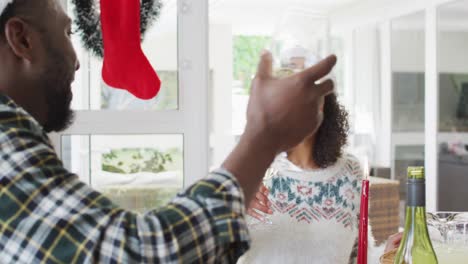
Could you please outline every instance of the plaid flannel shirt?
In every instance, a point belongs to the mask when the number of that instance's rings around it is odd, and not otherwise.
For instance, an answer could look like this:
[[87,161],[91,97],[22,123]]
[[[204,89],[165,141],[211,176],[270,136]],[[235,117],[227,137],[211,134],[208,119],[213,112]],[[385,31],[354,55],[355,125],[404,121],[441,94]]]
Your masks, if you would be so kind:
[[249,238],[244,216],[244,201],[242,192],[235,178],[226,171],[219,170],[182,192],[168,206],[143,214],[137,214],[124,210],[113,204],[110,200],[80,181],[78,177],[66,170],[54,151],[51,143],[39,124],[29,115],[4,95],[0,96],[0,263],[234,263],[249,247]]

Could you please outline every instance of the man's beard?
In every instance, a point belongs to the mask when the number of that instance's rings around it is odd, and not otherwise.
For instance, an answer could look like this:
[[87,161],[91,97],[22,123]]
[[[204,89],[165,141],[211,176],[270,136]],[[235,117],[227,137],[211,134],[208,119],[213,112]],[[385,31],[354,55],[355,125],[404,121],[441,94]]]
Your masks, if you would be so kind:
[[44,72],[41,81],[46,86],[41,88],[45,91],[47,108],[47,118],[45,123],[43,126],[44,130],[48,133],[53,131],[58,132],[65,130],[74,122],[74,113],[71,108],[72,95],[71,88],[71,84],[74,72],[75,71],[67,71],[68,68],[65,60],[62,55],[57,52],[54,52],[54,49],[49,49],[49,56],[50,60]]

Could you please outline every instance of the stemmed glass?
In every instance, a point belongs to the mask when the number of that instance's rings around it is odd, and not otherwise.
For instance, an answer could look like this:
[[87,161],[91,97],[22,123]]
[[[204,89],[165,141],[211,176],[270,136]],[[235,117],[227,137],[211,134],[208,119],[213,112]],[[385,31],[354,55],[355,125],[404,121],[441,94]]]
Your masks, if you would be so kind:
[[431,239],[438,258],[439,264],[452,263],[450,264],[459,263],[465,263],[468,258],[468,213],[454,212],[438,212],[434,213],[427,213],[427,219],[428,227]]

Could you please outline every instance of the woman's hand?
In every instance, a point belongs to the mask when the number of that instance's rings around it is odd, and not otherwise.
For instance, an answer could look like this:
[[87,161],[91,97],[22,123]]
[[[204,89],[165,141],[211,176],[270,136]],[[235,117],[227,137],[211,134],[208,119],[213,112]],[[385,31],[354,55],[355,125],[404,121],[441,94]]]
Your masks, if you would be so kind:
[[402,237],[403,233],[401,232],[399,233],[397,233],[390,236],[389,237],[387,241],[386,246],[384,253],[384,254],[391,251],[396,249],[399,247]]
[[271,214],[273,213],[270,207],[271,204],[268,199],[269,190],[266,187],[262,185],[249,205],[249,207],[247,213],[251,216],[263,222],[265,221],[265,220],[264,216],[260,213],[255,210],[257,210],[263,213],[267,214]]

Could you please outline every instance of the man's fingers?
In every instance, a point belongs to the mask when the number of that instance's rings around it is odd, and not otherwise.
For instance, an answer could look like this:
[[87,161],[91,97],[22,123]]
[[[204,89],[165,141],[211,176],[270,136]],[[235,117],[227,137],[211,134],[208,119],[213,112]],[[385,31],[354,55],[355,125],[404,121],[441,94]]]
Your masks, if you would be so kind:
[[273,61],[272,54],[268,51],[263,51],[261,56],[257,71],[257,77],[263,78],[267,78],[271,77],[272,73],[272,67]]
[[323,82],[319,84],[312,88],[313,89],[312,94],[314,100],[317,96],[325,96],[331,94],[334,90],[334,82],[330,79],[328,79]]
[[330,55],[330,56],[324,59],[315,65],[299,73],[300,78],[304,80],[306,83],[313,84],[331,72],[337,61],[337,59],[335,55]]

